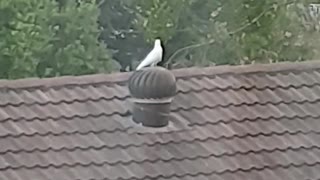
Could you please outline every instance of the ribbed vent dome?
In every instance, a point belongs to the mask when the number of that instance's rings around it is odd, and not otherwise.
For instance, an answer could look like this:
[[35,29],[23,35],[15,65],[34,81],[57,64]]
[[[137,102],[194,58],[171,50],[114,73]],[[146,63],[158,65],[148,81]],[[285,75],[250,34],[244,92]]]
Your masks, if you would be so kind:
[[129,85],[128,83],[130,94],[131,92],[132,97],[139,99],[156,99],[169,98],[174,96],[176,92],[176,80],[174,75],[168,70],[162,67],[151,67],[147,68],[142,69],[144,70],[135,71],[132,75],[129,80]]

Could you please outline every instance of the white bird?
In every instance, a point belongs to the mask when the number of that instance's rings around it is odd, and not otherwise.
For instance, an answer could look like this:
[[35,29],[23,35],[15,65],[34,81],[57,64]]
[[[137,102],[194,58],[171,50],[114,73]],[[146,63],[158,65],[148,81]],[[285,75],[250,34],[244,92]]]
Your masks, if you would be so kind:
[[138,66],[136,69],[137,70],[139,70],[144,67],[151,65],[151,66],[155,66],[162,60],[163,54],[163,48],[161,46],[161,40],[158,38],[157,38],[154,43],[154,48],[152,50]]

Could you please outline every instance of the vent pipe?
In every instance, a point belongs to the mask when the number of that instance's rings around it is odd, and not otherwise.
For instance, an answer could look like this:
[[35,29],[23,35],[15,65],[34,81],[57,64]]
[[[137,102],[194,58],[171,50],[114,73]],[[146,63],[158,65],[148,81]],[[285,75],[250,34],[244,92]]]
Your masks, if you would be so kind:
[[134,72],[130,78],[128,83],[129,89],[133,102],[132,113],[133,117],[133,121],[144,126],[149,127],[163,127],[168,125],[170,118],[170,107],[173,99],[176,93],[176,80],[174,75],[168,70],[162,67],[148,67]]

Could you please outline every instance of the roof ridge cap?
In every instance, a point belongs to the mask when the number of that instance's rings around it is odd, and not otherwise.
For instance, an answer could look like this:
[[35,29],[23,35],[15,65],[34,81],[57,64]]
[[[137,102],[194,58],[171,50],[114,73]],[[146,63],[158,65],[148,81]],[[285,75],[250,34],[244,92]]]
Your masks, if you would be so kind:
[[14,89],[37,88],[51,88],[63,86],[85,85],[107,83],[105,84],[112,83],[121,83],[126,82],[131,72],[126,72],[122,73],[118,72],[117,73],[107,74],[93,74],[89,75],[71,76],[62,76],[58,77],[42,78],[27,78],[23,79],[7,80],[0,80],[0,89]]
[[[178,78],[188,77],[195,76],[203,76],[231,74],[236,74],[257,73],[266,72],[264,73],[273,72],[296,71],[302,71],[320,69],[320,60],[309,60],[311,61],[297,62],[286,62],[267,64],[234,65],[225,65],[206,67],[193,67],[177,69],[172,70],[173,74]],[[64,86],[85,85],[89,85],[100,84],[104,83],[109,84],[125,83],[132,72],[118,72],[110,74],[98,74],[75,76],[66,76],[47,78],[29,78],[13,80],[0,80],[0,89],[17,89],[40,88],[51,88]]]
[[[205,67],[193,67],[189,68],[177,69],[173,72],[177,78],[195,76],[201,76],[233,74],[237,74],[260,73],[276,73],[290,71],[310,71],[318,69],[320,69],[320,60],[308,60],[310,61],[296,62],[282,62],[267,64],[260,64],[238,65],[225,65]],[[186,69],[188,69],[187,71],[186,73]]]

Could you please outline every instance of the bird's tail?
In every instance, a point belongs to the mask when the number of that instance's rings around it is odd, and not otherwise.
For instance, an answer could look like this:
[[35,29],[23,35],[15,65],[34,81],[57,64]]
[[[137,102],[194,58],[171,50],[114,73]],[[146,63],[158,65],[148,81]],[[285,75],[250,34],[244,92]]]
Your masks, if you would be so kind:
[[143,62],[141,62],[136,69],[136,70],[140,70],[141,68],[145,67],[145,63]]
[[142,68],[141,63],[136,69],[136,70],[140,70]]

